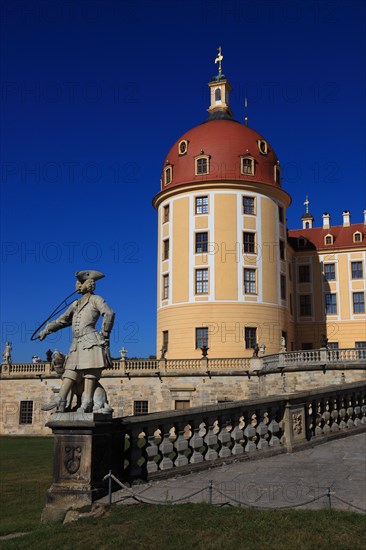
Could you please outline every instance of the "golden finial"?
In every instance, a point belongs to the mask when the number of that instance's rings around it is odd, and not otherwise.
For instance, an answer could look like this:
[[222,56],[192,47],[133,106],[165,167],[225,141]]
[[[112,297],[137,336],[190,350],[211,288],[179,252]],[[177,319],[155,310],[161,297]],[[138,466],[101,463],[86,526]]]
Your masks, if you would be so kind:
[[215,60],[215,64],[218,63],[219,63],[219,74],[220,76],[222,72],[222,68],[221,63],[223,59],[222,51],[221,46],[218,48],[218,52],[219,52]]
[[304,204],[306,207],[306,212],[308,215],[309,211],[309,202],[307,194],[306,196],[306,201],[305,199]]

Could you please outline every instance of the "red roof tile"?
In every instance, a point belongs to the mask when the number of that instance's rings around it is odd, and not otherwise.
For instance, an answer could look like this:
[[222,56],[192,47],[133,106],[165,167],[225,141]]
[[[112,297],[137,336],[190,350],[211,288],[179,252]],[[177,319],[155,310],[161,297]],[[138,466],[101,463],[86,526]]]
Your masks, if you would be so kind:
[[[360,248],[365,247],[366,227],[362,222],[358,224],[353,224],[348,227],[338,226],[333,226],[328,229],[316,228],[289,230],[288,233],[288,243],[296,250],[303,250],[318,249],[329,250],[341,248]],[[326,235],[333,235],[333,244],[329,245],[324,244]],[[360,242],[354,242],[353,238],[354,232],[360,232],[362,236]],[[299,238],[303,237],[306,241],[305,246],[301,246],[301,241],[299,244]]]

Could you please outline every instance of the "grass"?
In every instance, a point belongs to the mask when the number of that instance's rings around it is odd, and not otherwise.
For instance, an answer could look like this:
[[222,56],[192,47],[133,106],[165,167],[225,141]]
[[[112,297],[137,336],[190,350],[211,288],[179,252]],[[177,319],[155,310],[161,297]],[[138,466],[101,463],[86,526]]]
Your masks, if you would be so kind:
[[366,537],[366,525],[365,516],[357,513],[323,510],[309,510],[263,511],[234,508],[219,508],[205,504],[194,504],[155,506],[149,505],[113,506],[105,516],[98,519],[84,519],[68,525],[53,524],[44,526],[38,522],[44,503],[44,493],[51,483],[52,449],[52,438],[3,438],[0,441],[1,475],[2,482],[1,509],[0,515],[2,526],[0,534],[29,531],[25,536],[0,541],[0,549],[30,549],[45,550],[53,547],[62,550],[93,548],[100,550],[120,548],[178,550],[193,547],[204,550],[220,550],[231,545],[240,549],[257,550],[290,548],[294,550],[301,549],[364,550]]

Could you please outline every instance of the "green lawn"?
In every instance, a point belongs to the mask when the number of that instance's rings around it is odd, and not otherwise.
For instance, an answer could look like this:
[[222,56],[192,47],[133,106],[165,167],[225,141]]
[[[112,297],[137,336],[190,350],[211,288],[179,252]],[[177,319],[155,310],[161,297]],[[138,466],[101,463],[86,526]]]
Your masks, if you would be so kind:
[[1,486],[1,528],[0,535],[17,532],[29,532],[22,537],[0,541],[0,549],[45,549],[69,550],[73,548],[84,549],[148,549],[175,550],[193,548],[211,550],[233,547],[250,550],[275,549],[305,550],[309,549],[356,550],[365,548],[366,532],[366,518],[363,514],[322,510],[316,511],[304,510],[268,511],[248,510],[236,508],[218,508],[204,504],[193,504],[157,506],[147,505],[113,506],[106,516],[98,519],[85,519],[65,526],[59,524],[43,525],[38,522],[44,503],[45,490],[51,485],[52,451],[52,438],[14,438],[4,437],[0,440]]

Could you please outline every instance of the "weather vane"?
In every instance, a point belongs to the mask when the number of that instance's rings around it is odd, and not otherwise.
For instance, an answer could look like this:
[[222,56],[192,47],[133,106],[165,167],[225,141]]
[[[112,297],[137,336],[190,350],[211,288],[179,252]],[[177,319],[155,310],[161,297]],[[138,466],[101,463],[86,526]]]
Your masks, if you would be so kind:
[[219,63],[219,74],[220,76],[222,72],[222,68],[221,63],[223,59],[222,51],[221,46],[218,48],[218,52],[219,52],[215,60],[215,64],[218,63]]
[[308,215],[309,211],[309,202],[307,194],[306,196],[306,201],[305,199],[304,204],[306,207],[306,212]]

